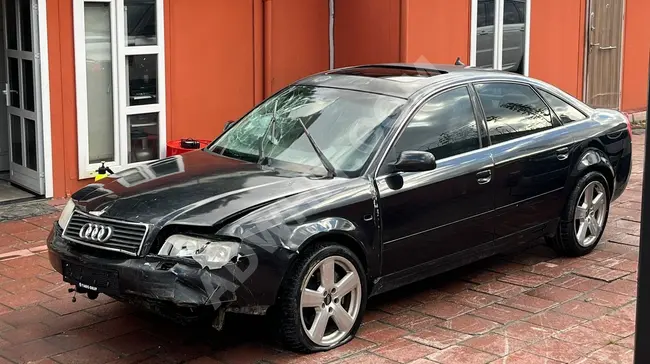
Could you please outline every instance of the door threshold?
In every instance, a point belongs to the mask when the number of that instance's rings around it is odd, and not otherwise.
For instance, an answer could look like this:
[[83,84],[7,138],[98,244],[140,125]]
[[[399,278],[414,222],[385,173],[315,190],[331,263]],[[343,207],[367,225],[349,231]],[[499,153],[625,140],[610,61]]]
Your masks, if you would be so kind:
[[36,195],[34,195],[34,196],[22,198],[8,200],[4,201],[0,201],[0,206],[3,206],[8,205],[21,203],[34,201],[37,200],[44,199],[44,197]]
[[14,183],[3,183],[0,187],[0,206],[4,206],[6,205],[27,202],[32,201],[40,199],[44,199],[44,196],[35,195],[34,193]]

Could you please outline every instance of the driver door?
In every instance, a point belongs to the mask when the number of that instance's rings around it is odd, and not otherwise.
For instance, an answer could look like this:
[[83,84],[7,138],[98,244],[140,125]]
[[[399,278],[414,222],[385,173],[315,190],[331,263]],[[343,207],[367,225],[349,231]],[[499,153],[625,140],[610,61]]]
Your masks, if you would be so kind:
[[[469,90],[465,85],[434,96],[416,112],[388,154],[378,174],[377,185],[379,191],[382,226],[383,254],[382,276],[419,266],[426,270],[426,263],[494,241],[493,225],[488,221],[494,208],[494,193],[491,181],[494,164],[490,153],[483,152],[481,136],[487,136],[477,117]],[[396,160],[398,155],[405,150],[430,151],[437,159],[437,167],[432,171],[391,174],[388,165]],[[396,179],[404,182],[400,187],[394,183]]]

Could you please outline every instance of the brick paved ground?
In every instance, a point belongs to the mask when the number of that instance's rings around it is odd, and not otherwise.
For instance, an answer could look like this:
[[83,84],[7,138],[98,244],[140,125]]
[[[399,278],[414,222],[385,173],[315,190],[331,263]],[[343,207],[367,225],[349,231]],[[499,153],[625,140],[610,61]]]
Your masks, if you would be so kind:
[[635,136],[634,170],[628,190],[612,207],[604,239],[592,254],[578,259],[557,258],[550,250],[542,246],[519,254],[499,257],[413,285],[371,301],[358,337],[346,346],[327,353],[305,356],[284,352],[275,344],[268,323],[261,317],[231,317],[227,319],[225,332],[219,333],[196,327],[183,328],[101,296],[94,302],[80,296],[75,304],[58,274],[52,272],[43,249],[44,240],[55,215],[49,215],[13,222],[0,223],[0,363],[194,363],[304,363],[338,362],[343,363],[463,363],[536,364],[577,363],[632,363],[639,231],[643,137]]

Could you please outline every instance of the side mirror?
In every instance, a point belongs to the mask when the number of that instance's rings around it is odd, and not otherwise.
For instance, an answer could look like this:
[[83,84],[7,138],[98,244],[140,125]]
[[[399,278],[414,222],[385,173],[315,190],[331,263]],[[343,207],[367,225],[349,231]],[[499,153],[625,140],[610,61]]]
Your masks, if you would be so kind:
[[233,126],[235,122],[231,120],[230,120],[228,121],[227,121],[225,125],[223,130],[224,132],[228,130]]
[[402,151],[394,165],[394,170],[397,172],[419,172],[432,170],[436,168],[436,161],[434,156],[432,153],[423,151]]

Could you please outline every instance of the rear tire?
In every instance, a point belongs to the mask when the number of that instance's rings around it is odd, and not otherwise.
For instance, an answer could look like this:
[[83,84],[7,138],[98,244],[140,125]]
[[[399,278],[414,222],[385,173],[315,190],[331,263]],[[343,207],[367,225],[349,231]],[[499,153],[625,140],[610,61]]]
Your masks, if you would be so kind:
[[328,350],[349,342],[360,327],[367,299],[367,285],[365,272],[361,263],[356,255],[346,247],[330,243],[320,243],[302,253],[292,270],[287,273],[287,277],[280,289],[278,300],[278,313],[280,338],[286,348],[291,350],[306,353],[310,353]]
[[559,254],[574,257],[586,255],[594,249],[599,242],[605,229],[608,217],[611,196],[607,180],[601,173],[593,171],[581,177],[570,195],[561,217],[557,232],[555,237],[548,237],[547,241]]

